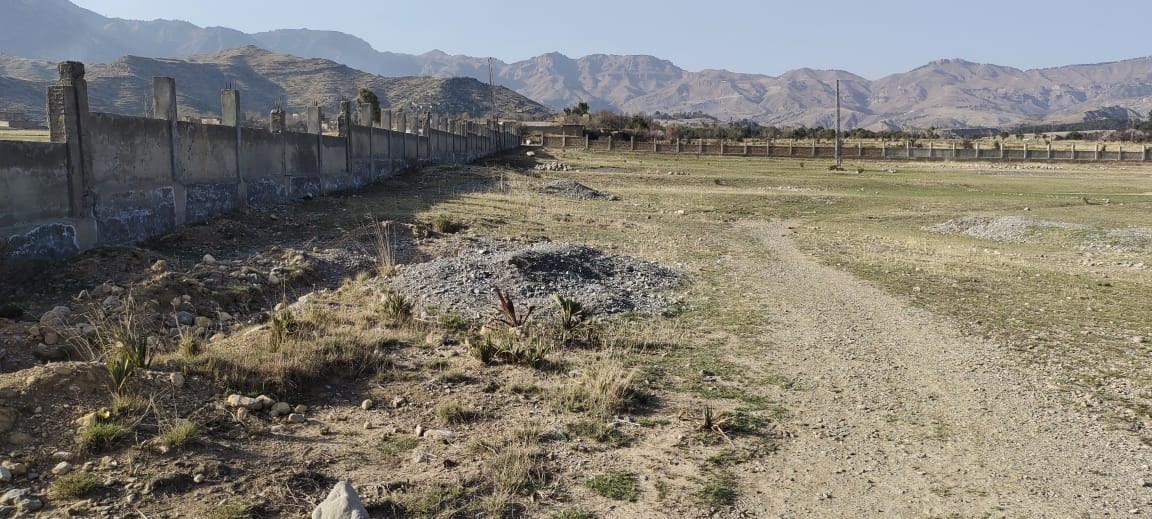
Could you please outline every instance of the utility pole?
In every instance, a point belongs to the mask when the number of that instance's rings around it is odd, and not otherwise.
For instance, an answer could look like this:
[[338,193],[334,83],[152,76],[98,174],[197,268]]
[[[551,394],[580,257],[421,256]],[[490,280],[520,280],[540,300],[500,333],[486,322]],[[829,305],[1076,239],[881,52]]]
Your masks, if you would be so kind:
[[499,120],[499,116],[496,103],[496,94],[494,86],[494,78],[493,73],[492,58],[488,59],[489,76],[492,114],[493,120],[493,125],[498,124]]
[[836,124],[835,147],[835,164],[837,168],[841,168],[841,117],[840,80],[836,79]]

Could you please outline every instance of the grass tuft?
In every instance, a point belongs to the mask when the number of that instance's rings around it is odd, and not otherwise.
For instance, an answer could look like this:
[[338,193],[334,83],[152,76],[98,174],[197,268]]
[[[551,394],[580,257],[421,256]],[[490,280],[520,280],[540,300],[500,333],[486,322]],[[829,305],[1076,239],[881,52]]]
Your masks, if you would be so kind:
[[634,502],[638,499],[640,491],[638,485],[638,479],[636,475],[629,472],[613,471],[608,473],[596,476],[586,481],[585,485],[598,495],[611,499]]
[[50,489],[50,493],[53,497],[61,499],[79,499],[88,495],[93,491],[100,486],[100,480],[94,475],[85,471],[77,471],[59,477],[53,481]]

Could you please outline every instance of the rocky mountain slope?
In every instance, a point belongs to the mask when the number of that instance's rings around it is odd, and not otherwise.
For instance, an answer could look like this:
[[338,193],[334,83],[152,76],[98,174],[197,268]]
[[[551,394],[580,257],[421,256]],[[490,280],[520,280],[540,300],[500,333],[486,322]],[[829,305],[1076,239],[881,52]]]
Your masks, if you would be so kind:
[[[454,114],[488,115],[491,104],[491,91],[488,85],[471,78],[399,77],[376,76],[326,59],[309,59],[274,53],[254,47],[245,47],[208,55],[195,56],[185,59],[158,59],[130,56],[117,59],[110,64],[89,66],[87,72],[92,110],[133,115],[147,115],[151,107],[152,78],[157,75],[176,78],[181,115],[219,115],[219,91],[230,85],[242,91],[242,110],[260,118],[279,103],[291,112],[300,112],[310,103],[318,103],[333,113],[340,100],[354,98],[359,87],[371,88],[379,97],[383,107],[423,110]],[[20,77],[0,77],[0,111],[24,111],[36,117],[43,117],[45,102],[44,92],[55,76],[54,63],[0,56],[0,76],[24,76]],[[542,118],[552,114],[548,108],[506,88],[497,87],[496,102],[501,114],[519,114],[529,118]]]
[[[665,60],[650,56],[594,55],[573,59],[556,52],[513,63],[492,60],[497,82],[555,109],[585,101],[595,109],[606,108],[631,112],[707,112],[723,120],[746,118],[773,125],[833,126],[835,121],[835,79],[841,79],[845,125],[872,128],[1002,126],[1041,121],[1079,122],[1087,112],[1114,105],[1145,115],[1152,107],[1152,57],[1109,63],[1030,70],[944,59],[907,72],[870,80],[842,71],[793,70],[777,77],[715,70],[688,72]],[[202,28],[181,21],[138,21],[108,18],[78,7],[65,0],[0,0],[6,15],[0,19],[0,53],[49,60],[76,59],[92,63],[106,63],[126,54],[160,57],[218,53],[225,49],[254,45],[281,53],[332,60],[369,73],[387,76],[473,77],[487,83],[488,59],[432,51],[419,56],[377,51],[361,38],[334,31],[284,30],[247,34],[221,27]],[[0,63],[0,73],[24,79],[34,79],[11,70]]]

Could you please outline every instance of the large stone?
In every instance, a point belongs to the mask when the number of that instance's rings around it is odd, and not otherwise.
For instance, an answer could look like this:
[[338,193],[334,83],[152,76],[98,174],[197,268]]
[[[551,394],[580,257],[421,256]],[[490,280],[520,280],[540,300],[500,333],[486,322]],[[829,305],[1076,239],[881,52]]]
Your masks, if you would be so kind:
[[31,489],[11,489],[1,496],[0,497],[0,505],[13,505],[19,501],[31,495]]
[[312,519],[370,519],[367,511],[361,502],[355,490],[349,482],[342,481],[337,483],[328,495],[326,499],[315,508],[312,514]]
[[227,403],[228,407],[237,407],[246,409],[252,411],[258,411],[263,408],[263,404],[260,400],[242,395],[236,394],[232,394],[227,399]]

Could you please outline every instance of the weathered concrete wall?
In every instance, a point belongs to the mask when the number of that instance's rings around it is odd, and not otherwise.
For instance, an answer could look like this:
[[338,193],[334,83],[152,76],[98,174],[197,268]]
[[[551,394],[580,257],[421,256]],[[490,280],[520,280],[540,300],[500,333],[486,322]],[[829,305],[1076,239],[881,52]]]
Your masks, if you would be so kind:
[[354,189],[419,163],[470,160],[518,141],[507,136],[478,134],[488,128],[457,122],[459,131],[447,132],[431,129],[442,119],[425,115],[419,122],[425,135],[355,125],[343,129],[340,137],[318,135],[322,113],[310,109],[311,134],[234,127],[240,116],[241,93],[231,90],[222,92],[225,126],[180,122],[175,111],[175,84],[166,77],[153,81],[156,119],[87,112],[87,93],[82,64],[62,63],[60,84],[49,89],[52,143],[0,142],[0,261],[8,257],[60,257],[95,246],[127,244],[167,233],[183,223],[203,221],[246,206],[274,204],[336,191]]
[[86,146],[92,153],[92,180],[95,187],[110,185],[126,186],[137,184],[154,184],[158,182],[172,182],[171,135],[169,123],[165,121],[92,112],[89,116],[89,139]]
[[44,219],[69,217],[68,161],[66,144],[0,141],[0,228],[17,225],[23,222],[35,222]]

